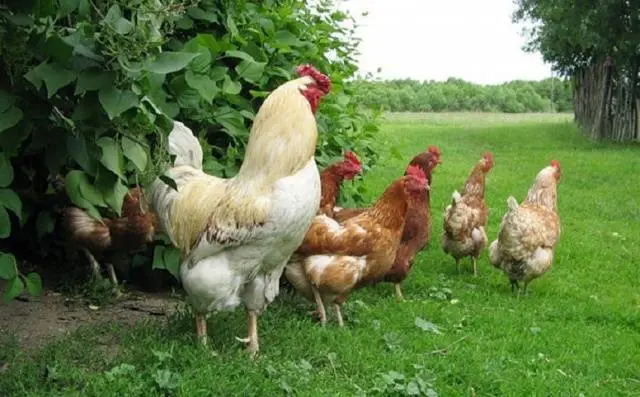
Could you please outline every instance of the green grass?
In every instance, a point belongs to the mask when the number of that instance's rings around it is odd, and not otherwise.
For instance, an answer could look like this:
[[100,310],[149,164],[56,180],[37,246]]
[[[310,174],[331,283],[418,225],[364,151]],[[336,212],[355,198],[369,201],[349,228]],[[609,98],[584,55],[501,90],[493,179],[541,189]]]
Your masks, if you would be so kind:
[[[346,307],[346,328],[338,329],[333,321],[323,330],[305,314],[311,304],[282,294],[267,310],[260,320],[261,356],[255,363],[244,355],[234,337],[246,335],[243,310],[214,316],[209,323],[213,346],[205,350],[194,344],[194,323],[190,316],[177,315],[165,323],[148,323],[131,329],[112,324],[80,330],[68,338],[50,345],[33,357],[18,352],[12,344],[5,345],[0,353],[11,365],[0,377],[0,396],[151,396],[173,394],[182,396],[279,395],[317,396],[412,395],[434,391],[441,396],[589,396],[640,396],[640,247],[637,237],[640,233],[640,147],[593,143],[581,137],[567,117],[529,116],[517,120],[466,114],[461,115],[391,118],[383,124],[380,140],[384,158],[362,179],[373,198],[402,172],[411,156],[433,144],[441,147],[444,163],[436,170],[432,187],[433,236],[429,248],[420,254],[403,289],[408,302],[396,303],[390,283],[355,292]],[[553,269],[531,284],[529,296],[516,298],[510,292],[507,278],[488,263],[486,250],[479,261],[479,278],[472,277],[469,262],[465,262],[467,273],[457,275],[453,259],[444,255],[439,245],[443,211],[454,189],[460,188],[474,164],[485,150],[493,151],[496,165],[487,178],[486,199],[491,210],[488,228],[489,241],[493,241],[510,193],[521,201],[537,172],[555,158],[562,164],[562,178],[558,191],[562,233]],[[438,325],[441,335],[415,326],[417,317]],[[385,148],[394,144],[403,157],[398,159]]]

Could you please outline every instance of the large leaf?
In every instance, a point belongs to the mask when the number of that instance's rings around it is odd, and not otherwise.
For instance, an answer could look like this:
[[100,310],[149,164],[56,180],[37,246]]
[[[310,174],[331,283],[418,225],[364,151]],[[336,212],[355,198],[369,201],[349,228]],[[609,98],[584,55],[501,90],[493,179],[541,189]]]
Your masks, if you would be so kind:
[[104,19],[104,23],[120,35],[124,35],[129,33],[133,30],[134,26],[131,22],[126,19],[122,17],[122,13],[119,6],[117,4],[113,4],[109,9]]
[[262,62],[259,62],[244,60],[239,64],[237,65],[235,69],[239,76],[244,79],[248,81],[256,83],[262,76],[265,69],[266,63]]
[[81,135],[74,136],[72,135],[68,135],[66,143],[67,153],[84,169],[84,171],[90,175],[95,176],[96,161],[92,155],[93,153],[89,151],[85,137]]
[[30,295],[35,296],[40,296],[42,293],[42,281],[40,275],[34,272],[30,272],[24,279],[26,286],[26,288]]
[[143,171],[146,169],[148,161],[147,153],[143,146],[137,141],[125,135],[122,139],[121,144],[123,151],[125,157],[132,161],[139,171]]
[[210,52],[212,57],[220,52],[219,46],[214,36],[210,34],[206,33],[199,33],[194,39],[197,43],[207,48]]
[[232,37],[235,37],[239,35],[239,32],[234,20],[230,13],[227,16],[227,27]]
[[12,279],[18,275],[17,270],[17,266],[15,258],[11,253],[0,252],[0,278],[6,280]]
[[123,169],[124,169],[124,160],[123,155],[114,139],[109,137],[101,137],[96,143],[101,149],[101,154],[100,161],[105,167],[116,175],[125,180]]
[[11,223],[9,215],[7,211],[4,207],[0,207],[0,238],[4,238],[8,237],[11,233]]
[[81,0],[58,0],[58,10],[57,14],[58,18],[66,17],[66,16],[70,14],[78,8],[80,1]]
[[110,119],[113,119],[119,116],[120,114],[129,109],[137,106],[139,102],[136,94],[128,90],[119,90],[112,86],[101,89],[99,92],[99,100],[104,109],[107,113]]
[[0,114],[0,132],[8,129],[16,125],[23,117],[23,113],[20,109],[15,106],[12,106]]
[[61,64],[65,64],[70,58],[75,48],[57,34],[52,34],[47,40],[44,50],[45,54],[51,57],[52,59]]
[[184,48],[185,51],[191,52],[199,54],[196,58],[192,60],[188,67],[189,70],[198,73],[205,73],[208,71],[212,61],[212,57],[211,53],[208,48],[198,43],[197,39],[193,39],[186,44]]
[[7,92],[7,91],[0,89],[0,114],[4,113],[5,112],[11,108],[15,102],[15,97]]
[[0,187],[6,187],[10,185],[14,177],[14,173],[13,168],[10,162],[7,157],[4,153],[0,153]]
[[204,10],[198,7],[191,7],[187,9],[187,15],[196,20],[203,20],[212,23],[217,21],[217,15],[213,12]]
[[19,220],[21,220],[22,212],[22,203],[19,197],[13,190],[6,188],[0,188],[0,205],[11,211],[17,216]]
[[167,247],[164,251],[163,256],[163,260],[165,269],[169,271],[176,279],[180,280],[180,252],[176,248],[172,247]]
[[213,100],[219,91],[218,87],[217,87],[215,82],[208,76],[203,74],[196,74],[191,71],[187,71],[185,75],[185,80],[187,84],[198,92],[208,103],[212,103]]
[[214,116],[215,121],[221,124],[226,131],[232,136],[237,137],[242,137],[248,134],[247,129],[244,124],[244,118],[240,112],[234,109],[228,108],[230,110],[226,111],[222,110],[218,115]]
[[146,64],[144,68],[145,70],[156,73],[165,74],[175,72],[183,69],[195,58],[199,55],[198,53],[184,52],[163,52],[157,56],[154,60]]
[[225,52],[225,56],[228,57],[237,58],[248,61],[255,61],[255,59],[249,54],[243,51],[235,50],[229,50]]
[[43,81],[47,89],[48,94],[48,98],[51,98],[58,90],[75,81],[77,76],[74,71],[67,69],[56,63],[43,63],[34,68],[35,76],[41,81]]
[[3,300],[6,304],[16,297],[20,295],[24,290],[24,285],[21,277],[17,276],[8,281],[3,296]]
[[152,263],[152,269],[164,269],[166,268],[164,262],[164,253],[166,249],[166,247],[161,245],[157,245],[154,247],[154,251]]
[[[83,193],[83,189],[86,193],[91,190],[86,186],[92,186],[86,173],[79,170],[73,170],[68,172],[65,178],[65,188],[67,195],[75,205],[81,208],[86,209],[94,208],[93,204]],[[91,194],[88,194],[92,199]],[[100,199],[95,201],[101,201]]]
[[274,39],[274,45],[281,46],[281,45],[294,47],[303,45],[304,43],[297,38],[294,34],[287,30],[280,30],[275,34]]
[[99,90],[113,85],[114,78],[114,74],[109,72],[105,72],[98,69],[92,69],[86,69],[79,74],[76,85],[75,94],[77,95],[89,91]]
[[101,166],[98,170],[96,185],[102,194],[107,205],[119,215],[120,217],[122,208],[122,204],[125,196],[128,192],[127,186],[122,183],[121,179]]
[[222,88],[225,93],[232,95],[236,95],[240,93],[242,88],[242,87],[241,83],[232,81],[230,77],[227,74],[224,78],[224,80]]
[[199,92],[195,89],[190,87],[187,83],[184,75],[178,76],[171,81],[170,86],[171,89],[178,100],[178,104],[183,108],[190,108],[195,109],[199,108],[200,104],[201,96]]

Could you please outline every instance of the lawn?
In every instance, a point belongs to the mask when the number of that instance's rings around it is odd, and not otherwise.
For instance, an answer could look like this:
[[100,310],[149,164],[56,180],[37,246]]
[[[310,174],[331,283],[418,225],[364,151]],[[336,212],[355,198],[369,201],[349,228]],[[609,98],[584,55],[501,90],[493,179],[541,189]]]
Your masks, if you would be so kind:
[[[193,319],[187,314],[177,314],[164,321],[151,321],[132,327],[113,322],[85,327],[35,353],[21,353],[5,334],[0,358],[9,365],[0,375],[0,396],[245,396],[290,395],[305,396],[404,395],[453,396],[640,396],[640,247],[637,237],[640,233],[640,147],[593,143],[579,136],[568,115],[525,115],[443,114],[437,115],[392,115],[383,124],[379,142],[383,154],[379,164],[362,177],[372,199],[402,172],[410,157],[432,145],[440,146],[444,162],[433,175],[432,196],[433,234],[429,248],[420,253],[404,286],[405,303],[395,301],[392,284],[383,284],[353,293],[345,309],[345,328],[339,329],[332,319],[324,330],[306,314],[313,307],[300,299],[282,293],[260,319],[261,353],[255,362],[247,357],[234,337],[247,334],[244,311],[216,315],[209,320],[212,345],[205,349],[195,344]],[[485,250],[479,261],[479,277],[472,277],[470,262],[463,261],[465,272],[457,275],[453,259],[444,254],[439,245],[443,209],[485,150],[493,151],[496,165],[487,178],[486,200],[491,210],[487,235],[493,241],[509,194],[522,201],[537,172],[555,158],[561,162],[563,176],[557,191],[562,232],[553,269],[529,286],[529,295],[518,298],[511,294],[507,278],[489,264]],[[394,145],[402,157],[387,148]]]

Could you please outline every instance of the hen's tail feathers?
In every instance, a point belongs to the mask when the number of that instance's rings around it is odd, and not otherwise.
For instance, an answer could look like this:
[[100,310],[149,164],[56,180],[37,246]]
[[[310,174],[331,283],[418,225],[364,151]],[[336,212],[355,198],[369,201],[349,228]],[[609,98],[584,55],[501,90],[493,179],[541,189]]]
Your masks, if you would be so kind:
[[174,121],[173,128],[169,135],[169,154],[175,155],[174,166],[181,166],[186,165],[201,170],[203,161],[203,152],[200,143],[191,130],[182,123],[178,121]]
[[108,227],[98,220],[92,217],[83,210],[76,207],[67,207],[64,211],[64,225],[70,236],[71,240],[91,250],[100,250],[105,249],[111,245],[111,235]]
[[508,200],[507,198],[507,203],[509,211],[510,212],[516,211],[518,209],[519,205],[517,201],[513,196],[509,196]]
[[498,246],[498,240],[496,239],[490,244],[489,249],[489,260],[491,264],[495,267],[500,267],[500,256]]
[[452,206],[455,206],[459,201],[460,203],[461,198],[462,198],[459,192],[457,190],[453,192],[452,197],[452,203],[451,201]]

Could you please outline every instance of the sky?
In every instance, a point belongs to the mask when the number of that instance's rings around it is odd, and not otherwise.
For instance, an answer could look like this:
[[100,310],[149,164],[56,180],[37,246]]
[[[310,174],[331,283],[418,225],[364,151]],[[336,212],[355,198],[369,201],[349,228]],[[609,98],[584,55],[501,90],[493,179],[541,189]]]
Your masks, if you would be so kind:
[[[371,72],[384,79],[397,78],[411,78],[419,80],[445,80],[450,77],[455,77],[479,84],[497,84],[515,79],[538,80],[551,76],[551,66],[543,62],[541,53],[526,53],[521,49],[526,40],[522,35],[522,26],[511,23],[511,15],[515,8],[512,0],[345,0],[341,8],[349,10],[361,25],[355,34],[361,38],[359,64],[361,74]],[[368,16],[360,15],[367,10]],[[379,67],[381,72],[375,73]]]

